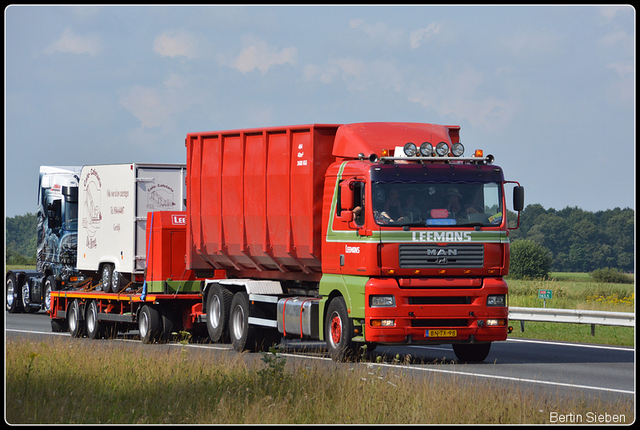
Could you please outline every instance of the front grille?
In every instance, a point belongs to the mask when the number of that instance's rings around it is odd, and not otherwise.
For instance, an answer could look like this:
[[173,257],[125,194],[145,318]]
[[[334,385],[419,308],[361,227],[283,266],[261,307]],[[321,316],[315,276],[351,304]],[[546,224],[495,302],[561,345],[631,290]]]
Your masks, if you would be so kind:
[[399,244],[399,262],[400,268],[481,268],[484,264],[484,246],[481,242],[477,244],[448,244],[444,245],[430,244]]

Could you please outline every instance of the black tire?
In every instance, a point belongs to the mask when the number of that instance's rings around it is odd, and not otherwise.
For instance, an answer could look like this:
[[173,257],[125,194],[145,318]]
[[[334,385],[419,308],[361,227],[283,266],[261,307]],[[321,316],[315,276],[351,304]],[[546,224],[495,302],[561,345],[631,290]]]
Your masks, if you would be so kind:
[[206,303],[207,323],[207,330],[209,337],[212,342],[229,343],[230,339],[229,328],[229,318],[233,294],[225,287],[215,283],[211,288],[208,294]]
[[261,330],[253,326],[249,325],[248,321],[250,309],[250,304],[248,296],[246,292],[239,292],[234,295],[230,308],[229,327],[229,331],[232,345],[237,352],[247,351],[252,352],[256,352],[260,351],[263,344],[261,337],[260,339]]
[[82,317],[82,313],[81,306],[78,300],[73,300],[69,306],[67,314],[68,323],[69,327],[69,331],[72,337],[79,338],[83,336],[84,332],[84,321]]
[[480,362],[484,361],[487,357],[490,351],[491,343],[467,344],[453,344],[453,349],[455,354],[459,361],[466,362]]
[[12,273],[7,276],[6,283],[6,310],[10,313],[18,313],[22,311],[22,306],[21,289],[17,287],[16,279],[15,275]]
[[38,312],[39,308],[35,306],[32,306],[31,297],[31,286],[27,278],[21,288],[22,305],[24,313],[34,313]]
[[50,296],[51,292],[56,290],[57,284],[54,276],[48,276],[45,281],[43,291],[44,289],[43,296],[43,309],[48,313],[51,309],[51,298]]
[[155,308],[145,304],[140,311],[139,318],[138,316],[139,333],[141,341],[146,344],[153,343],[161,339],[163,328],[162,320],[159,311]]
[[85,322],[86,331],[87,335],[90,339],[99,339],[103,337],[105,332],[105,327],[104,323],[100,322],[98,318],[99,311],[96,300],[92,300],[86,307]]
[[107,292],[111,292],[112,278],[113,270],[113,266],[110,264],[105,264],[102,266],[101,277],[101,287],[102,291]]
[[169,342],[174,338],[173,333],[179,331],[181,328],[181,315],[179,311],[168,308],[163,308],[160,312],[162,327],[161,342]]
[[342,297],[335,297],[329,304],[326,315],[325,328],[325,338],[329,355],[334,361],[339,362],[350,361],[354,359],[358,348],[356,343],[352,341],[353,327],[353,323],[349,317],[345,301]]

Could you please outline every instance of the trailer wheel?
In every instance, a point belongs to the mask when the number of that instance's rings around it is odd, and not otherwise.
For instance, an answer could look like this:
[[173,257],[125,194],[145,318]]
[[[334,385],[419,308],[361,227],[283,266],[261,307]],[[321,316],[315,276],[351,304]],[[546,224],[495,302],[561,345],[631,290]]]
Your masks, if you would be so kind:
[[69,306],[68,315],[68,319],[69,331],[72,337],[77,338],[82,337],[84,330],[84,322],[82,318],[82,314],[78,300],[73,300]]
[[142,307],[138,320],[139,328],[139,334],[142,342],[146,344],[152,343],[160,339],[163,331],[163,326],[161,316],[157,309],[148,305]]
[[329,354],[334,361],[341,362],[350,360],[354,358],[357,350],[356,343],[352,341],[353,325],[349,317],[345,301],[342,297],[336,297],[329,303],[325,325],[325,337]]
[[11,273],[7,276],[6,283],[6,310],[10,313],[19,313],[22,309],[21,290],[17,287],[15,274]]
[[231,304],[229,324],[229,330],[232,344],[235,350],[239,352],[245,351],[256,352],[260,350],[261,340],[259,335],[261,331],[254,327],[249,325],[248,321],[250,308],[250,304],[248,296],[246,292],[242,291],[235,294]]
[[86,311],[85,321],[87,336],[92,339],[98,339],[104,337],[105,328],[104,324],[100,322],[98,318],[99,310],[98,311],[97,301],[93,300],[88,304]]
[[489,353],[491,347],[491,343],[467,344],[453,344],[453,349],[456,356],[460,361],[467,362],[480,362],[484,361],[487,357]]
[[227,288],[217,284],[212,286],[207,298],[206,308],[207,312],[207,331],[212,342],[229,343],[230,338],[229,329],[229,317],[233,295]]

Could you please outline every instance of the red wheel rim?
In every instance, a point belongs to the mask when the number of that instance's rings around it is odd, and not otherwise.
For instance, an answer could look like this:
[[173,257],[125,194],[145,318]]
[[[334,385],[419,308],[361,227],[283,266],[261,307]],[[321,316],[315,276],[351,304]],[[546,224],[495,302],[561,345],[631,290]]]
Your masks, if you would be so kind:
[[340,316],[336,315],[337,316],[334,316],[331,322],[331,334],[332,340],[336,345],[340,342],[342,329]]

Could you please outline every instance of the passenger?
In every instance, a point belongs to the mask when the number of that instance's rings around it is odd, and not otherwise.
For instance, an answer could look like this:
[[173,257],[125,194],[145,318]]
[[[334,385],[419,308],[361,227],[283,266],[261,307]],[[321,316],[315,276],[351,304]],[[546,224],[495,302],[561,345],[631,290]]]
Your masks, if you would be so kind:
[[398,190],[396,188],[392,188],[389,193],[388,199],[385,204],[384,212],[381,214],[390,217],[390,222],[400,222],[402,218],[403,214],[402,206],[400,202]]
[[406,204],[404,207],[403,218],[404,223],[411,223],[418,222],[421,218],[421,211],[416,202],[416,198],[414,193],[410,193],[407,197]]
[[445,196],[445,207],[449,212],[451,218],[459,219],[464,218],[470,213],[479,213],[476,209],[471,206],[467,207],[463,206],[461,200],[463,197],[459,192],[457,187],[451,187],[446,191]]

